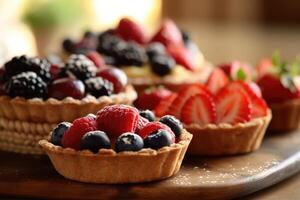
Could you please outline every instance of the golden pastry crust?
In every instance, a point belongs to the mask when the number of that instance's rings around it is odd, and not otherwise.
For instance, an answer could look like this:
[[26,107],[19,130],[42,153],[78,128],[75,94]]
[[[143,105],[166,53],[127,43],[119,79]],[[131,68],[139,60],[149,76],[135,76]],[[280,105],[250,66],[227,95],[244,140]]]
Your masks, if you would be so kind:
[[126,87],[125,92],[110,96],[111,97],[105,96],[98,98],[98,99],[92,96],[88,96],[81,100],[77,100],[73,98],[68,97],[63,100],[58,100],[51,98],[45,101],[39,98],[35,98],[27,100],[19,97],[13,98],[6,96],[0,96],[0,117],[2,117],[11,120],[16,120],[39,123],[58,123],[62,121],[67,121],[71,122],[75,119],[86,115],[90,113],[94,113],[108,105],[115,104],[130,104],[136,99],[137,95],[133,87],[129,85]]
[[246,153],[251,152],[259,148],[267,128],[272,117],[270,110],[267,115],[267,116],[259,118],[254,119],[249,122],[245,123],[239,123],[235,125],[225,124],[221,124],[217,125],[213,124],[209,124],[203,127],[197,124],[186,125],[184,126],[189,132],[193,134],[193,139],[188,149],[188,154],[197,155],[213,156],[230,155]]
[[16,144],[9,142],[4,141],[0,141],[0,148],[1,150],[11,152],[25,154],[30,154],[39,155],[46,154],[40,146],[32,145],[28,145]]
[[272,119],[269,127],[268,130],[275,132],[283,132],[288,131],[295,130],[300,128],[300,99],[293,99],[295,100],[290,100],[283,103],[277,104],[271,104],[269,105],[272,111],[273,118]]
[[101,149],[96,155],[87,150],[81,151],[76,151],[70,148],[64,148],[54,145],[46,140],[42,140],[39,142],[50,158],[55,168],[60,174],[66,178],[82,182],[99,183],[112,184],[131,183],[146,182],[164,179],[176,174],[179,170],[186,151],[192,138],[192,135],[185,131],[184,131],[178,143],[173,144],[169,147],[164,147],[158,150],[147,149],[143,149],[137,152],[125,152],[117,153],[111,149]]
[[49,139],[49,134],[44,136],[33,134],[23,133],[11,131],[4,130],[0,130],[0,142],[4,142],[11,143],[16,145],[27,146],[35,147],[39,147],[38,142],[39,141],[43,139]]
[[4,118],[0,118],[0,129],[3,129],[7,131],[22,133],[26,134],[35,135],[45,136],[49,135],[49,131],[50,133],[56,125],[57,124],[39,123],[33,123],[24,121],[12,120],[8,120]]

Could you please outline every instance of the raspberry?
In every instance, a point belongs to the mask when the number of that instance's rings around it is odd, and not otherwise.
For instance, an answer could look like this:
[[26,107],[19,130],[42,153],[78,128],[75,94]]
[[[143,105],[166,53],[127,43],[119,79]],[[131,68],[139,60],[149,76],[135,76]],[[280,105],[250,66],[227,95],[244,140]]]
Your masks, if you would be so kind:
[[141,116],[139,116],[139,117],[135,131],[135,133],[137,133],[138,134],[143,127],[149,123],[149,120]]
[[105,107],[97,113],[97,119],[96,119],[99,130],[106,132],[109,136],[117,137],[123,133],[130,132],[134,132],[136,128],[139,117],[139,113],[137,109],[133,107],[125,105],[113,105],[111,106],[107,106]]
[[87,116],[85,117],[79,118],[74,121],[72,125],[64,135],[62,141],[63,147],[68,148],[66,147],[72,148],[76,150],[80,150],[80,142],[82,137],[88,132],[97,130],[96,122],[94,118],[92,117]]
[[147,124],[139,131],[139,134],[143,139],[147,137],[147,136],[157,132],[157,131],[163,129],[161,130],[165,130],[169,132],[172,136],[173,143],[175,140],[175,135],[171,129],[166,125],[161,123],[162,122],[151,122]]

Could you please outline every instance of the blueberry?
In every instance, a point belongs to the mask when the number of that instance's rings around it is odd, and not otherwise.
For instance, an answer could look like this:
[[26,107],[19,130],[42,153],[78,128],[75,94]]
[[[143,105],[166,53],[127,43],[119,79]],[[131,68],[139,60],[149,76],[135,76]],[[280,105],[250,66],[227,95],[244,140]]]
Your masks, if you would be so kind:
[[149,58],[151,58],[155,56],[156,55],[165,55],[166,51],[165,53],[165,48],[163,44],[158,42],[154,42],[150,44],[149,44],[146,49],[146,52]]
[[93,152],[94,153],[98,153],[99,150],[103,148],[106,149],[110,149],[111,147],[111,145],[110,140],[105,132],[101,131],[91,131],[87,133],[82,137],[80,145],[81,146],[81,150],[87,149]]
[[175,67],[175,63],[174,59],[167,55],[154,55],[150,60],[152,71],[156,74],[160,76],[164,76],[170,74],[172,69]]
[[144,144],[146,148],[158,149],[163,147],[165,146],[169,146],[173,143],[172,139],[172,135],[168,131],[161,129],[149,135],[144,139]]
[[155,116],[153,112],[149,110],[141,110],[143,111],[139,111],[139,115],[147,119],[148,119],[149,123],[150,122],[154,121],[156,117]]
[[72,124],[68,122],[63,122],[59,124],[54,128],[54,130],[52,132],[51,138],[51,142],[55,145],[62,146],[62,139],[65,132],[69,129]]
[[143,140],[139,135],[133,133],[127,132],[129,133],[123,133],[122,136],[121,134],[117,140],[115,148],[116,148],[116,152],[129,151],[138,151],[142,149],[144,145]]
[[181,123],[178,119],[173,116],[169,115],[166,115],[162,117],[159,121],[164,124],[170,127],[171,129],[174,133],[176,137],[179,137],[181,135],[183,127]]

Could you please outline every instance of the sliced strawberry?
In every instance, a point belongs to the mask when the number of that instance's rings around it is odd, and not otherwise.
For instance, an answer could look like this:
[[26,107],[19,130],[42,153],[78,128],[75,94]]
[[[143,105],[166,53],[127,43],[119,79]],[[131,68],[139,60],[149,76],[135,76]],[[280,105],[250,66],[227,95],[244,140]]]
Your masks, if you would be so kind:
[[290,99],[298,98],[299,92],[299,90],[297,90],[293,92],[288,88],[284,87],[279,78],[271,74],[265,74],[265,75],[258,79],[257,82],[257,83],[261,89],[264,99],[269,103],[280,103]]
[[172,94],[168,97],[160,101],[160,102],[155,108],[155,110],[154,110],[157,117],[161,117],[165,115],[168,111],[170,107],[174,101],[177,97],[177,95],[178,94],[174,93]]
[[224,72],[224,71],[218,68],[215,68],[210,75],[206,83],[207,88],[208,88],[213,95],[216,95],[219,91],[221,89],[229,83],[229,80],[227,76]]
[[255,93],[251,87],[250,84],[242,81],[232,81],[226,88],[226,89],[231,90],[238,90],[242,92],[249,97],[252,107],[252,118],[262,117],[267,115],[268,108],[266,102]]
[[243,92],[242,92],[238,90],[229,90],[225,88],[224,87],[217,95],[215,99],[216,105],[217,120],[216,121],[217,124],[222,123],[227,123],[231,124],[242,123],[249,121],[250,122],[252,109],[249,97]]
[[211,95],[210,93],[204,85],[198,84],[195,84],[191,85],[187,85],[183,87],[179,90],[177,98],[174,101],[170,107],[168,112],[166,113],[172,115],[179,119],[180,119],[183,107],[188,99],[193,96],[199,94],[205,94],[211,97]]
[[185,124],[189,124],[196,123],[202,126],[203,126],[210,123],[215,123],[216,119],[216,108],[215,104],[212,99],[208,95],[204,94],[197,94],[197,95],[190,97],[188,101],[185,104],[182,111],[181,115],[181,119]]
[[191,71],[195,70],[196,66],[195,60],[193,56],[189,50],[181,44],[177,45],[169,45],[167,48],[167,52],[173,57],[177,64],[181,65],[187,69],[187,70],[191,70]]
[[149,39],[144,27],[128,18],[124,18],[120,20],[120,21],[117,28],[116,29],[116,33],[121,36],[124,40],[128,41],[132,40],[142,45],[147,43]]
[[170,45],[171,44],[183,44],[181,33],[177,26],[176,25],[172,20],[168,19],[163,21],[160,28],[156,34],[155,34],[151,40],[151,42],[159,42],[165,45],[166,47]]
[[239,61],[231,61],[233,62],[218,65],[231,79],[236,80],[244,80],[251,81],[253,77],[253,71],[251,67],[246,63]]
[[150,122],[148,123],[139,131],[139,135],[144,139],[145,138],[149,135],[155,132],[156,131],[157,131],[162,129],[167,131],[172,135],[172,139],[174,143],[175,141],[175,135],[171,129],[166,125],[160,122]]
[[259,78],[266,74],[271,72],[272,70],[273,65],[272,62],[271,58],[264,58],[262,59],[256,64],[255,69],[257,73],[257,77]]
[[146,90],[140,94],[139,95],[138,99],[134,103],[137,108],[143,110],[149,109],[150,110],[154,110],[159,103],[164,99],[169,97],[172,93],[170,90],[163,88],[156,88],[154,89]]

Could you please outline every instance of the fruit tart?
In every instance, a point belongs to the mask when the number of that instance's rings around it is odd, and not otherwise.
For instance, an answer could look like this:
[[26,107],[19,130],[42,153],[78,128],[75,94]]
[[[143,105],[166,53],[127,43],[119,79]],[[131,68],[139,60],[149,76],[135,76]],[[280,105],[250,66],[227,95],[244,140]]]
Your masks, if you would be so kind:
[[116,104],[131,104],[136,97],[136,93],[132,86],[127,83],[127,77],[125,73],[116,68],[103,68],[99,70],[90,59],[83,55],[71,55],[67,62],[61,65],[53,65],[46,59],[24,56],[14,57],[1,68],[0,79],[0,149],[26,153],[29,152],[42,152],[37,143],[41,138],[45,138],[56,124],[62,121],[72,121],[76,118],[95,112],[107,105]]
[[125,105],[114,105],[110,106],[106,106],[95,115],[90,115],[74,120],[73,123],[62,122],[52,131],[50,140],[41,140],[39,143],[47,153],[56,170],[65,178],[83,182],[96,183],[113,184],[146,182],[164,179],[174,175],[179,171],[185,153],[192,138],[192,135],[182,128],[181,124],[177,119],[166,116],[157,121],[153,113],[148,110],[139,112],[136,108]]
[[174,116],[182,121],[185,129],[194,135],[188,150],[188,154],[210,156],[231,155],[251,152],[259,148],[265,133],[267,127],[271,119],[271,113],[265,102],[261,97],[260,91],[258,87],[255,83],[238,80],[230,80],[226,74],[219,68],[214,68],[205,85],[201,84],[193,84],[182,87],[177,93],[172,93],[158,102],[154,109],[157,116],[170,115]]
[[268,58],[263,59],[257,64],[256,68],[258,76],[256,81],[260,88],[261,88],[262,94],[264,98],[272,110],[273,116],[272,120],[268,129],[273,132],[279,132],[290,131],[295,130],[300,128],[300,67],[299,62],[287,63],[289,62],[281,62],[278,53],[274,53],[273,57],[272,59]]
[[122,18],[117,26],[100,33],[86,32],[81,40],[77,42],[67,39],[63,43],[64,50],[68,53],[83,53],[88,54],[92,51],[96,51],[100,53],[105,63],[111,65],[119,67],[128,75],[130,83],[134,85],[139,92],[146,88],[153,85],[164,85],[174,90],[178,89],[179,85],[195,82],[206,79],[209,69],[209,64],[205,61],[203,56],[196,45],[191,39],[187,32],[180,31],[174,22],[168,19],[163,21],[160,27],[155,34],[151,35],[144,27],[128,18]]

